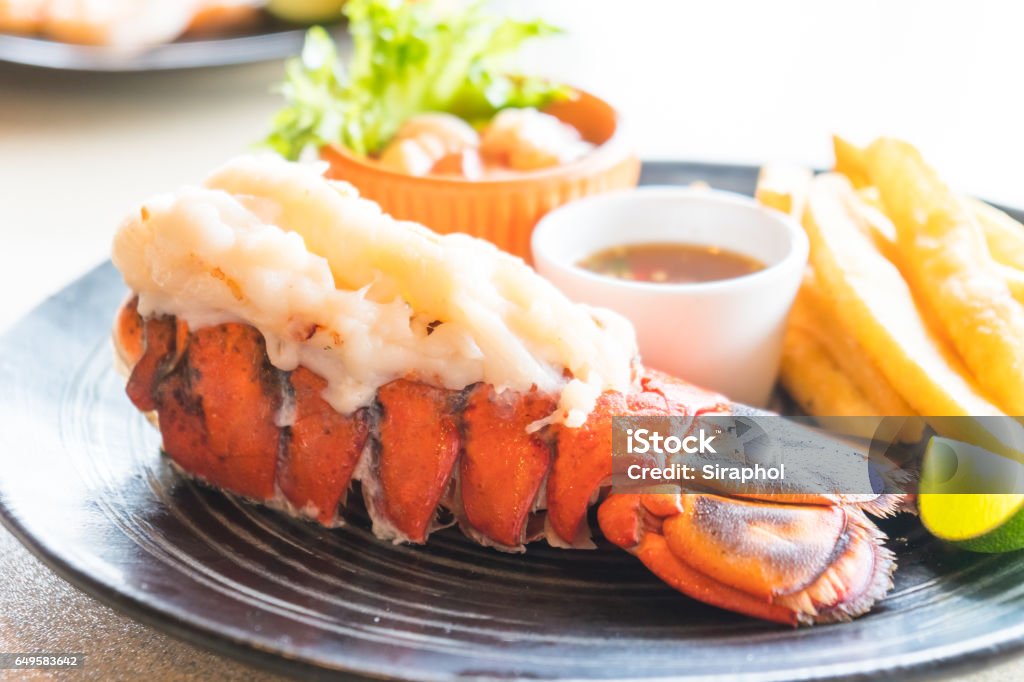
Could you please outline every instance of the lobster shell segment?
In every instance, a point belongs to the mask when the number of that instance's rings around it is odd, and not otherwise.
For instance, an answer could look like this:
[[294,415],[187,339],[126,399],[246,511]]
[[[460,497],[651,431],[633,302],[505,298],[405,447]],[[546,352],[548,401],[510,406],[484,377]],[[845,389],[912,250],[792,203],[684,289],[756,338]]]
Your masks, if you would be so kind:
[[423,543],[435,527],[438,508],[449,489],[451,477],[462,446],[458,417],[459,392],[433,387],[420,382],[401,379],[382,386],[377,397],[380,413],[378,428],[379,447],[375,468],[364,481],[364,492],[374,520],[374,532],[387,538]]
[[465,451],[460,464],[460,498],[465,522],[488,541],[498,546],[510,549],[519,549],[527,539],[527,522],[548,471],[552,456],[551,443],[539,433],[528,433],[527,429],[532,423],[549,416],[558,405],[552,397],[535,391],[524,394],[496,394],[491,386],[479,384],[470,390],[463,416],[465,439]]
[[[156,410],[165,452],[184,470],[209,483],[257,500],[267,501],[275,498],[278,457],[282,432],[276,422],[284,395],[281,374],[270,365],[262,336],[249,325],[225,324],[189,332],[185,326],[172,318],[149,318],[142,327],[142,352],[128,381],[127,393],[137,408],[144,411]],[[118,337],[131,338],[136,325],[126,325]]]
[[[135,406],[141,411],[151,411],[157,409],[157,390],[161,382],[175,367],[187,343],[187,335],[178,334],[178,326],[173,318],[151,318],[144,321],[136,314],[126,314],[124,308],[118,318],[119,327],[116,338],[123,357],[133,368],[126,387],[126,392]],[[134,300],[130,305],[134,310]]]
[[327,385],[326,381],[302,366],[286,376],[290,402],[290,423],[284,434],[284,440],[277,478],[281,492],[294,508],[325,525],[334,525],[339,522],[337,510],[344,500],[355,470],[369,438],[370,424],[368,410],[362,409],[351,415],[343,415],[334,410],[321,396]]

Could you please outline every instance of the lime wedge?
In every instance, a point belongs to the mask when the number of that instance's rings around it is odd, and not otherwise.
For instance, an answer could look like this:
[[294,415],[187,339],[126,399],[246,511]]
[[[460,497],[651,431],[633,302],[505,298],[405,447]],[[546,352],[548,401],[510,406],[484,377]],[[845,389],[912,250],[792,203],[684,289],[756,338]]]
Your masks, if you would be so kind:
[[928,443],[922,465],[922,476],[918,502],[922,523],[932,534],[963,549],[980,552],[1004,552],[1024,548],[1024,495],[1016,491],[1024,490],[1024,467],[1017,461],[969,444],[934,436]]

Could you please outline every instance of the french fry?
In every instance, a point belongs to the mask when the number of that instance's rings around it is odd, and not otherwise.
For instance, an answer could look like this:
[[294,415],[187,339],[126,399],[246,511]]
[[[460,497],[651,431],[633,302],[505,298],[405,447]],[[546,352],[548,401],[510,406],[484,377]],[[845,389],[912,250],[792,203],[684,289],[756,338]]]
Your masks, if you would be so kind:
[[862,188],[870,184],[867,174],[863,148],[860,147],[837,135],[833,135],[833,147],[835,158],[835,171],[846,176],[856,189]]
[[[781,379],[788,392],[807,414],[827,418],[834,415],[862,416],[879,418],[883,415],[843,371],[818,336],[806,296],[801,296],[794,307],[784,342]],[[810,169],[785,165],[762,166],[758,179],[755,196],[762,205],[781,211],[799,220],[803,213],[808,188],[814,174]],[[863,424],[856,420],[843,420],[836,427],[842,430],[856,429]],[[851,434],[868,438],[873,435],[873,428]]]
[[[906,279],[900,254],[895,226],[881,207],[881,196],[876,187],[866,186],[857,190],[855,198],[847,200],[847,206],[864,232],[870,237],[876,247],[883,256],[897,267]],[[928,328],[948,342],[942,324],[930,308],[918,308]]]
[[1018,302],[1024,304],[1024,271],[998,263],[996,263],[996,270],[1005,281],[1009,289]]
[[[974,199],[965,199],[969,207],[976,208],[974,214],[985,235],[989,251],[995,263],[995,271],[1006,282],[1011,294],[1024,305],[1024,228],[1003,212]],[[862,227],[872,239],[879,250],[888,260],[900,267],[900,256],[895,226],[885,213],[874,204],[875,187],[869,186],[857,190],[857,199],[852,202],[851,207]],[[996,216],[986,216],[984,209],[990,209]],[[1005,232],[1006,226],[1017,231]],[[934,316],[928,315],[930,324]],[[1008,225],[998,216],[1003,216]],[[1017,239],[1021,242],[1018,251]]]
[[821,343],[810,333],[801,327],[789,326],[784,341],[781,368],[782,385],[806,413],[819,416],[840,415],[875,417],[882,416],[850,379],[840,369]]
[[[1024,304],[1024,226],[1003,211],[977,199],[966,197],[964,201],[982,229],[989,251],[996,262],[998,274],[1003,278],[1014,297]],[[850,204],[861,224],[884,256],[899,267],[899,251],[895,226],[885,213],[878,187],[865,185],[857,189],[857,199]],[[837,146],[837,161],[837,168],[842,167],[846,173],[863,174],[863,151],[840,138],[834,138]]]
[[806,198],[807,188],[813,176],[813,172],[809,168],[779,164],[763,166],[760,170],[756,186],[755,197],[763,205],[788,214],[799,220],[802,214]]
[[919,441],[923,432],[923,421],[919,418],[910,418],[901,423],[890,419],[875,406],[840,368],[835,359],[813,335],[798,327],[790,327],[784,340],[780,377],[782,384],[789,394],[807,414],[812,415],[821,426],[832,432],[870,440],[878,437],[891,438],[910,443]]
[[877,364],[880,371],[916,413],[923,415],[999,415],[1001,411],[981,393],[958,356],[932,333],[916,306],[913,294],[897,268],[883,256],[859,227],[849,208],[855,190],[844,176],[835,173],[817,176],[811,184],[803,222],[811,243],[811,260],[822,289],[838,319]]
[[[789,325],[811,337],[864,398],[871,411],[867,414],[889,417],[917,416],[908,403],[898,394],[878,368],[875,362],[842,326],[824,297],[813,273],[813,269],[809,269],[790,315]],[[840,431],[860,435],[858,429],[873,430],[877,422],[873,420],[863,423],[843,417],[860,416],[853,412],[819,413],[810,413],[822,418],[823,424]],[[917,442],[922,438],[924,422],[918,418],[903,423],[894,434],[902,442]],[[828,416],[839,417],[828,424]]]
[[877,364],[854,337],[848,333],[836,317],[835,312],[821,291],[815,275],[809,273],[801,288],[790,317],[790,325],[802,329],[812,336],[821,344],[843,372],[860,391],[875,409],[875,413],[887,416],[911,416],[916,414],[909,404],[904,400],[878,368]]
[[1007,413],[1024,416],[1024,309],[1013,297],[1006,283],[993,268],[981,230],[963,201],[947,187],[910,144],[882,137],[872,144],[866,154],[868,174],[872,184],[878,187],[887,211],[896,227],[903,271],[920,298],[942,324],[947,335],[980,386]]
[[[989,251],[997,262],[1024,271],[1024,226],[1008,214],[980,200],[965,196],[964,201],[982,229]],[[857,189],[857,193],[865,203],[885,213],[878,188],[871,185],[868,175],[866,150],[838,136],[833,136],[833,145],[836,159],[835,171],[846,176]],[[868,216],[871,227],[876,230],[879,236],[895,243],[896,236],[895,227],[889,228],[883,223],[888,221],[876,221],[877,216]]]
[[834,171],[845,176],[856,189],[856,198],[850,202],[850,208],[855,214],[862,229],[870,236],[884,256],[892,262],[897,263],[898,256],[896,228],[885,214],[881,196],[878,188],[871,186],[867,175],[865,150],[837,135],[832,137],[835,159]]
[[848,207],[856,218],[861,228],[872,240],[880,252],[891,262],[899,266],[899,254],[896,228],[886,214],[874,202],[870,203],[863,197],[870,196],[869,189],[877,193],[877,188],[868,186],[858,190],[856,194],[848,198]]
[[1006,213],[982,201],[967,197],[966,203],[974,215],[984,234],[988,248],[994,259],[1000,263],[1024,271],[1024,226]]

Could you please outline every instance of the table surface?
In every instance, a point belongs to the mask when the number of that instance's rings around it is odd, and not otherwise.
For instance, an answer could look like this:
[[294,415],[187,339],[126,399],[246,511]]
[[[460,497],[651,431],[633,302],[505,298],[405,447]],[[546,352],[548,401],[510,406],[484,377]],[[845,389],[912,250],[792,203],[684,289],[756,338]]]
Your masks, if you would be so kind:
[[[1024,92],[1014,81],[1023,57],[1017,32],[1024,14],[1019,3],[973,1],[847,0],[824,3],[807,0],[698,2],[694,0],[504,0],[500,3],[526,14],[540,12],[569,29],[568,36],[528,49],[519,61],[612,99],[623,112],[643,157],[751,163],[776,160],[825,166],[829,161],[829,134],[835,130],[863,140],[884,133],[907,137],[918,143],[951,181],[963,190],[1014,205],[1024,205],[1024,138],[1018,130]],[[259,139],[279,101],[268,89],[282,74],[279,63],[201,71],[107,76],[60,73],[0,66],[0,292],[0,330],[8,326],[37,303],[106,257],[118,220],[146,196],[202,178],[206,172]],[[182,679],[276,679],[174,639],[116,613],[69,586],[36,561],[7,532],[0,530],[0,651],[86,652],[86,678],[155,676]],[[1024,658],[963,677],[973,682],[1024,679]]]

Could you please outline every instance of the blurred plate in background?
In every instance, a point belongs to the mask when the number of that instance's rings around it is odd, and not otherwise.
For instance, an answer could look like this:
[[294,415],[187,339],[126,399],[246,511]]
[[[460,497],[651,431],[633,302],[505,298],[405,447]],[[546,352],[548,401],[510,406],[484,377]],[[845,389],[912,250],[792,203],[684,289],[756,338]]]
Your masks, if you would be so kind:
[[[185,38],[138,52],[126,52],[102,46],[78,45],[39,38],[0,34],[0,61],[59,70],[90,72],[135,72],[213,67],[273,60],[299,53],[306,29],[268,19],[247,32],[218,37],[203,37]],[[335,39],[342,40],[343,27],[337,26],[332,29]]]

